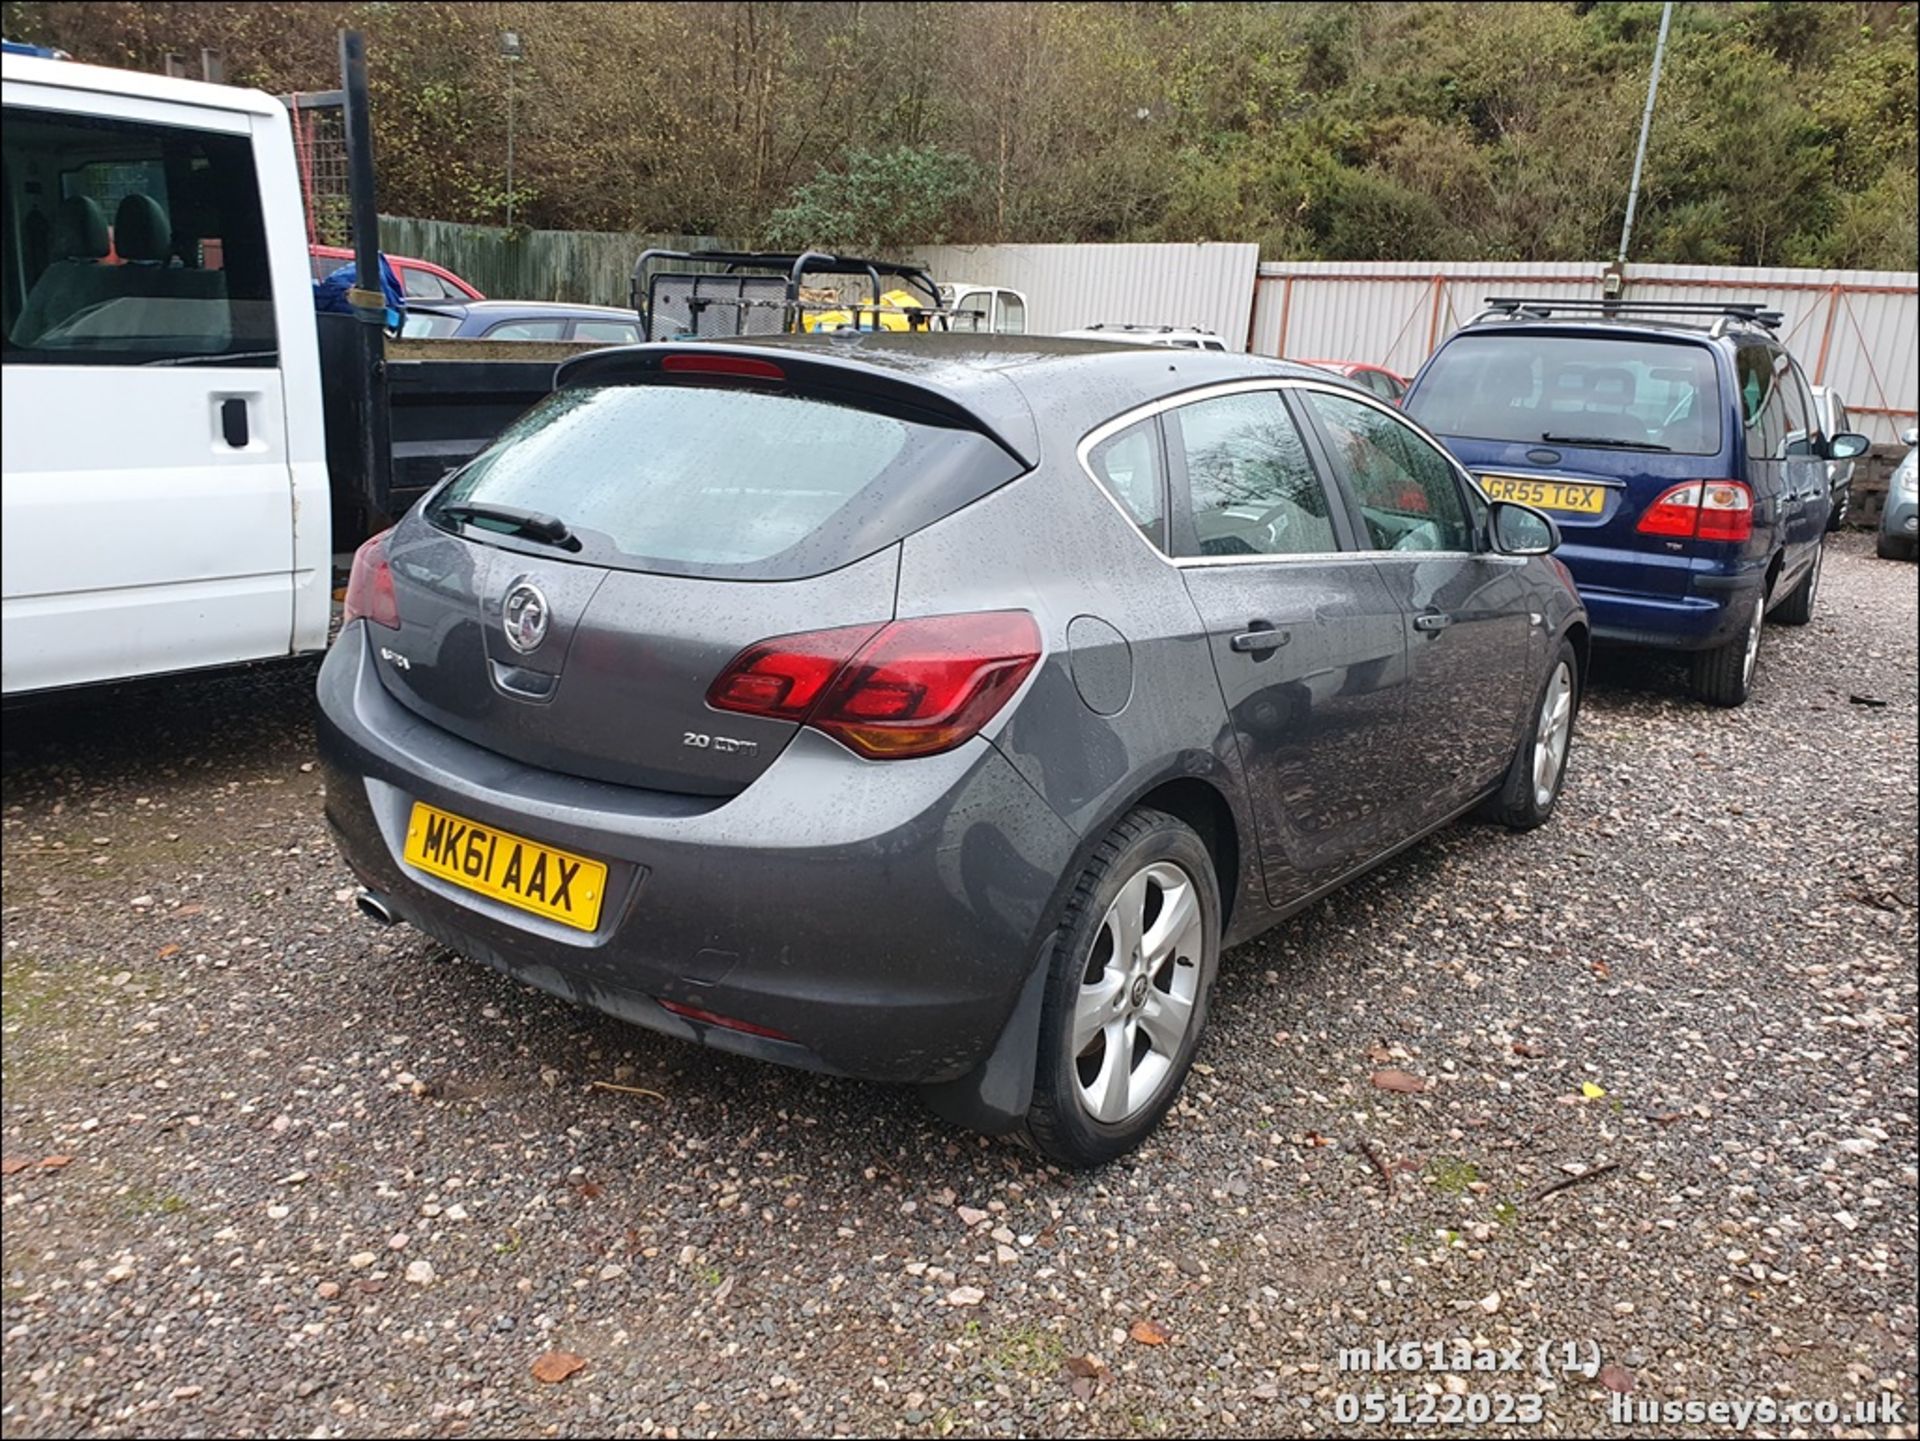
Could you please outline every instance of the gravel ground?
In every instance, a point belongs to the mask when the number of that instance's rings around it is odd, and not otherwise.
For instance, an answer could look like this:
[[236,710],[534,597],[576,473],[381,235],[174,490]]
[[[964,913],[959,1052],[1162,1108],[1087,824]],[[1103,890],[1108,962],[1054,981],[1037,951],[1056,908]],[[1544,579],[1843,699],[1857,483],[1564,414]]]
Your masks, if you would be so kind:
[[[1729,714],[1687,700],[1677,668],[1606,660],[1594,681],[1559,817],[1532,837],[1458,826],[1227,959],[1201,1066],[1155,1144],[1099,1175],[1061,1175],[1014,1147],[944,1130],[906,1093],[763,1067],[685,1046],[558,1003],[358,917],[324,831],[311,753],[310,666],[77,699],[9,715],[5,751],[4,1425],[6,1434],[1268,1435],[1341,1432],[1338,1396],[1540,1393],[1548,1432],[1612,1434],[1606,1400],[1902,1397],[1912,1418],[1916,1375],[1916,574],[1848,536],[1829,559],[1823,615],[1808,630],[1771,629],[1756,702]],[[1342,1375],[1340,1348],[1459,1337],[1496,1349],[1569,1342],[1601,1375]],[[584,1358],[571,1378],[543,1383],[533,1364],[551,1350]]]

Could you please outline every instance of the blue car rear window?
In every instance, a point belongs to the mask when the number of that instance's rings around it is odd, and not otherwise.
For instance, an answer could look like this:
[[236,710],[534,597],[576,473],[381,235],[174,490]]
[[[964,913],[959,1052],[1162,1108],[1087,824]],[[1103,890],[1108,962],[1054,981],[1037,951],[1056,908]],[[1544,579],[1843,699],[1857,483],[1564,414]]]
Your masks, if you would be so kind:
[[1704,345],[1645,338],[1469,332],[1447,343],[1406,402],[1409,413],[1436,432],[1458,437],[1533,444],[1595,445],[1713,456],[1722,448],[1722,408],[1714,354]]

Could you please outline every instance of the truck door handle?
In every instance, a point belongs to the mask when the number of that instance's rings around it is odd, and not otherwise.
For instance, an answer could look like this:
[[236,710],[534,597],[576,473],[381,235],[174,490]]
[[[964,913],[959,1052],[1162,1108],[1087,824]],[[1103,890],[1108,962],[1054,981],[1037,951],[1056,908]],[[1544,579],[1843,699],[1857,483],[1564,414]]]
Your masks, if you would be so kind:
[[1239,653],[1263,653],[1285,646],[1291,639],[1291,631],[1275,629],[1270,623],[1250,622],[1251,629],[1231,637],[1230,648]]
[[245,448],[249,441],[248,407],[245,398],[234,397],[223,400],[220,407],[220,418],[223,438],[228,447],[235,449]]
[[1453,624],[1454,618],[1450,613],[1430,611],[1413,616],[1413,625],[1418,631],[1435,632],[1445,629]]

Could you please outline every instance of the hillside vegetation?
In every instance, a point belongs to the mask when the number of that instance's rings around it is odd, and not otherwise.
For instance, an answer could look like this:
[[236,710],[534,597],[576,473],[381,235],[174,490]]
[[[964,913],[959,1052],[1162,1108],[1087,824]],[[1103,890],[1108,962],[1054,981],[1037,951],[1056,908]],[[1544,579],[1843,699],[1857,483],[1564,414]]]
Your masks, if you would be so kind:
[[[356,24],[370,36],[382,211],[496,224],[505,214],[507,85],[515,91],[515,219],[532,227],[717,233],[783,244],[883,250],[910,242],[1258,240],[1268,258],[1557,260],[1609,258],[1617,240],[1660,6],[1656,4],[1144,4],[897,3],[515,4],[93,3],[2,6],[7,36],[63,46],[83,60],[160,70],[165,53],[220,49],[229,79],[279,92],[337,85],[336,28]],[[1915,6],[1847,3],[1687,3],[1677,8],[1632,258],[1637,261],[1914,268],[1917,236]],[[497,54],[502,29],[521,33],[528,58],[510,68]]]

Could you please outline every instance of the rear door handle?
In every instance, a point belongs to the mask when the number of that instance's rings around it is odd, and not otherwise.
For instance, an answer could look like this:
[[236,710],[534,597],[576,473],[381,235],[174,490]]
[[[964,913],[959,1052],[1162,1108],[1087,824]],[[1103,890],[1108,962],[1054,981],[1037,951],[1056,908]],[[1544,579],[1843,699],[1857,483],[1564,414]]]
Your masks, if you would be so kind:
[[1254,622],[1251,629],[1233,636],[1230,641],[1230,649],[1240,653],[1262,653],[1282,647],[1289,643],[1292,633],[1288,630],[1279,630],[1266,623]]
[[1413,625],[1418,631],[1436,632],[1453,625],[1454,617],[1450,614],[1439,612],[1426,612],[1413,616]]

